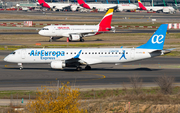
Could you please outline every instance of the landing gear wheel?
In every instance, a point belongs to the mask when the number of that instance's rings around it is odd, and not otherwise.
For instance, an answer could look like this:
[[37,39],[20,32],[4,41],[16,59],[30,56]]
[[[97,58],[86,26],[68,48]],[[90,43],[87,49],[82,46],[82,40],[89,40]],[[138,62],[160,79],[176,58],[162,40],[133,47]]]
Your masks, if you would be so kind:
[[50,39],[49,42],[52,42],[52,39]]
[[23,70],[23,67],[20,67],[20,70]]
[[49,42],[52,42],[53,41],[53,37],[50,37]]
[[77,67],[76,70],[78,71],[82,71],[82,68],[81,67]]
[[91,70],[91,66],[87,65],[85,68],[85,70]]
[[84,39],[81,38],[80,41],[83,42],[84,42]]

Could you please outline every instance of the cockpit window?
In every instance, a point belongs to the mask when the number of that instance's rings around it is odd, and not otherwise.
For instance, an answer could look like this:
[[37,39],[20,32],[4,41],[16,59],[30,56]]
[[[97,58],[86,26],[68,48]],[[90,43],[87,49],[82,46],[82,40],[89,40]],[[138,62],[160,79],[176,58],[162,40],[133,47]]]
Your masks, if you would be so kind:
[[40,30],[50,30],[47,28],[43,28]]
[[13,52],[10,54],[15,54],[17,52]]

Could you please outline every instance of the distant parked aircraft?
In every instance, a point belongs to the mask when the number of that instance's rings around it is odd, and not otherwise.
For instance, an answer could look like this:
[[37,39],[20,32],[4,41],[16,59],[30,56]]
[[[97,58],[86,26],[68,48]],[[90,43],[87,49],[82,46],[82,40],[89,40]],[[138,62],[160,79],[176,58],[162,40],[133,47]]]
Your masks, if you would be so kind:
[[70,41],[79,40],[82,42],[84,41],[83,37],[91,36],[100,34],[104,32],[110,31],[111,30],[115,30],[115,28],[111,26],[111,22],[113,14],[113,10],[115,9],[109,9],[101,21],[98,25],[54,25],[46,26],[39,31],[39,34],[43,36],[47,36],[51,37],[49,41],[51,42],[54,38],[70,37],[69,38]]
[[85,66],[86,71],[87,70],[91,70],[91,66],[89,65],[104,63],[108,64],[112,63],[117,64],[126,62],[130,62],[140,60],[162,55],[171,52],[172,49],[164,50],[163,50],[168,24],[162,24],[158,29],[152,36],[147,43],[140,46],[136,48],[32,48],[20,49],[16,50],[3,59],[7,62],[17,63],[20,67],[20,69],[23,69],[22,63],[50,63],[52,69],[62,69],[66,67],[75,67],[79,71],[83,69],[79,66]]
[[174,14],[175,13],[175,9],[173,7],[167,6],[162,6],[164,7],[160,6],[155,6],[151,7],[153,6],[148,6],[146,7],[142,4],[140,0],[138,0],[138,3],[139,7],[141,10],[154,11],[158,13],[160,13],[160,12]]
[[81,6],[87,9],[98,9],[100,11],[106,11],[110,8],[114,8],[114,9],[119,11],[128,10],[133,10],[137,9],[137,6],[133,4],[101,4],[95,3],[97,4],[93,3],[94,4],[88,3],[89,4],[86,3],[82,0],[77,0],[80,6]]
[[54,10],[53,11],[59,10],[63,10],[64,8],[71,7],[69,8],[73,11],[77,11],[76,10],[79,6],[77,4],[65,3],[48,3],[43,0],[38,0],[38,3],[43,7],[49,8]]

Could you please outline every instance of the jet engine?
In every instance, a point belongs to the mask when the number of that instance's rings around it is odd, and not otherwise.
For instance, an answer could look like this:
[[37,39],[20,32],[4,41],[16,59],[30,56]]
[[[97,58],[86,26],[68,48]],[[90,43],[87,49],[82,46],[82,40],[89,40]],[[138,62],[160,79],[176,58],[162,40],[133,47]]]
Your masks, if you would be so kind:
[[52,61],[51,64],[51,68],[56,69],[63,69],[65,66],[66,68],[66,66],[65,62],[59,61]]
[[77,10],[77,6],[71,5],[71,7],[70,7],[72,11],[76,11]]
[[71,41],[76,40],[80,40],[80,38],[81,38],[79,34],[71,34],[69,38]]

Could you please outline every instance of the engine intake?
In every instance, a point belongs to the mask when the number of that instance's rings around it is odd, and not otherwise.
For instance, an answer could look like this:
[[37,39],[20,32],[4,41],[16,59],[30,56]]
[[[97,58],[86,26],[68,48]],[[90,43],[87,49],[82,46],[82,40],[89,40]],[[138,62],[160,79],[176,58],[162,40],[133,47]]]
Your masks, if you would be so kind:
[[63,69],[65,66],[66,68],[66,66],[65,62],[59,61],[52,61],[51,64],[51,68],[56,69]]
[[69,38],[69,39],[73,41],[74,40],[79,40],[80,39],[80,35],[78,34],[71,34]]

